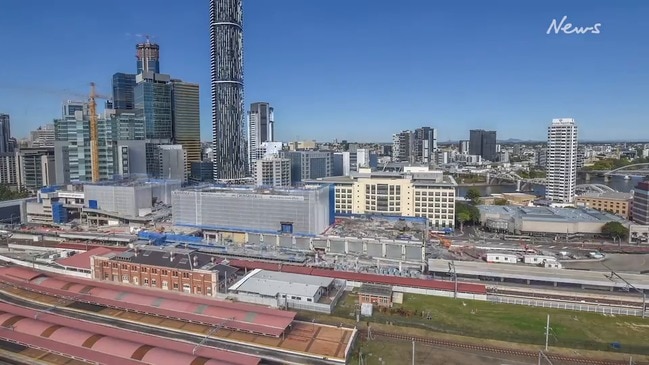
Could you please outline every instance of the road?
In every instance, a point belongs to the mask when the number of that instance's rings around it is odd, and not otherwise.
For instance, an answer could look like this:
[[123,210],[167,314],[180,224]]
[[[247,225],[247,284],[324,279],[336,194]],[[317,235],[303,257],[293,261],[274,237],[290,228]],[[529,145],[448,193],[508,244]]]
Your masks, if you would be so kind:
[[[114,326],[124,329],[172,339],[181,340],[195,344],[199,344],[204,340],[204,336],[195,335],[169,329],[161,329],[156,327],[144,325],[116,319],[111,319],[93,315],[89,313],[84,313],[70,310],[63,307],[51,307],[31,302],[13,297],[0,291],[0,301],[32,309],[46,311],[52,313],[96,323]],[[209,338],[202,343],[206,346],[257,356],[263,359],[262,364],[268,365],[291,364],[320,365],[331,365],[333,362],[285,353],[234,343],[213,338]]]

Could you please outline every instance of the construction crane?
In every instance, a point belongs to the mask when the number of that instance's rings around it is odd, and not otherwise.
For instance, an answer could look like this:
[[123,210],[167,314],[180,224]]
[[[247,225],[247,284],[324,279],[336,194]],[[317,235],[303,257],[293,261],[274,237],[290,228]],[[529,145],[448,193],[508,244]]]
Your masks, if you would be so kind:
[[92,182],[97,182],[100,180],[99,165],[99,142],[97,120],[96,99],[110,99],[110,97],[103,96],[96,93],[96,86],[94,82],[90,82],[89,109],[89,120],[90,138]]

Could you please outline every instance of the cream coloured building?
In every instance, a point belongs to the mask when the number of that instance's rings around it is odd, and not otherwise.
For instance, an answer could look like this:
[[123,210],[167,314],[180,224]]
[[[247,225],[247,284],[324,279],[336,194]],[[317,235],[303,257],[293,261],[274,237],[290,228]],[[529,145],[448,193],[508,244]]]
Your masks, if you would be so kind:
[[333,177],[307,181],[306,184],[321,184],[325,183],[334,184],[335,188],[335,213],[340,214],[369,214],[428,218],[431,228],[450,228],[454,227],[456,184],[452,177],[443,175],[442,171],[431,171],[426,168],[406,168],[404,172],[399,173],[391,172],[380,172],[363,169],[351,176]]

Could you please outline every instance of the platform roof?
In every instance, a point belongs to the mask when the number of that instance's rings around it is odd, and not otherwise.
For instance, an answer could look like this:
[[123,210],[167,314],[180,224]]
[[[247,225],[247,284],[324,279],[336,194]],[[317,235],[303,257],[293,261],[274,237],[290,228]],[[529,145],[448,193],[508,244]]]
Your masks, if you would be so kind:
[[[649,289],[649,276],[638,274],[619,274],[624,280],[612,275],[612,278],[610,272],[578,270],[547,268],[521,264],[503,264],[463,261],[454,261],[455,269],[458,275],[481,276],[514,279],[553,282],[578,285],[586,285],[619,288],[628,288],[628,285],[623,281],[625,280],[638,289]],[[440,259],[429,259],[429,271],[439,273],[449,273],[449,261]]]
[[334,279],[325,277],[316,276],[256,269],[254,270],[232,286],[229,290],[257,294],[268,297],[275,297],[279,294],[297,296],[311,298],[315,297],[321,287],[328,287],[333,283]]

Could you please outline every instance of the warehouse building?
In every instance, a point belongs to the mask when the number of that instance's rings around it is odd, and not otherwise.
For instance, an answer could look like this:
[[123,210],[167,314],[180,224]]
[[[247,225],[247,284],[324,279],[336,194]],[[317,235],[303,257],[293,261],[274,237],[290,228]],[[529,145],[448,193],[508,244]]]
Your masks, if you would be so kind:
[[331,292],[335,289],[334,283],[336,279],[332,278],[275,271],[255,269],[229,288],[229,292],[237,294],[243,294],[265,298],[276,299],[280,305],[289,308],[300,308],[300,303],[317,303],[326,299]]
[[331,197],[332,187],[327,185],[295,189],[211,186],[194,189],[172,191],[172,216],[174,225],[195,227],[205,230],[242,232],[301,234],[306,235],[315,235],[323,233],[334,221],[333,201]]
[[600,234],[602,228],[607,222],[616,221],[628,227],[630,223],[621,217],[616,215],[584,207],[570,208],[500,206],[486,206],[482,205],[478,207],[480,211],[480,222],[485,228],[516,234],[564,235],[593,235]]

